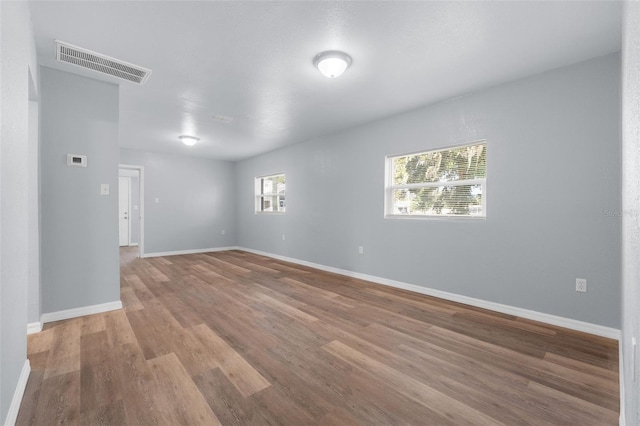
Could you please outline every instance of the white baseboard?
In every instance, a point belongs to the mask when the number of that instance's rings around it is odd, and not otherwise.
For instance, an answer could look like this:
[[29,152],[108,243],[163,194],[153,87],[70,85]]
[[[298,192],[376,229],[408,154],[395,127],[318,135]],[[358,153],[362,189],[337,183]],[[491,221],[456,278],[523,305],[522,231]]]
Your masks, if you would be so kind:
[[27,326],[27,334],[31,334],[38,333],[42,331],[42,322],[35,322],[31,323],[28,323]]
[[132,243],[128,245],[131,247],[135,247],[139,245],[138,243]]
[[41,324],[57,321],[89,315],[106,312],[119,309],[122,309],[122,304],[120,300],[117,301],[94,305],[48,313],[42,314],[41,319]]
[[224,251],[235,250],[239,247],[231,246],[229,247],[208,248],[204,249],[196,249],[173,251],[162,252],[148,253],[143,254],[143,258],[158,257],[171,256],[178,255],[195,254],[211,252]]
[[30,363],[28,359],[26,359],[23,365],[9,408],[4,424],[6,426],[14,426],[18,416],[19,411],[31,370],[30,367]]
[[237,247],[236,249],[281,260],[338,274],[410,291],[490,310],[520,317],[570,329],[612,339],[620,340],[620,330],[577,320],[506,305],[434,289],[384,278],[327,266],[306,261],[243,247]]

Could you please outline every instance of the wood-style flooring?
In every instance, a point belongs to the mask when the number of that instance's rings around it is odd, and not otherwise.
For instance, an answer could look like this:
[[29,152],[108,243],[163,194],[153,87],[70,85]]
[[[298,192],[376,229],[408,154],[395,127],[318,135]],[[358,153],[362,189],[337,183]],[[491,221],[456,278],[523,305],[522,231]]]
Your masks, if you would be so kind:
[[125,309],[48,324],[41,333],[28,336],[28,354],[32,369],[18,418],[17,425],[84,424],[89,425],[484,425],[617,425],[619,408],[617,342],[519,318],[446,301],[238,251],[140,259],[130,249],[121,251],[121,296]]

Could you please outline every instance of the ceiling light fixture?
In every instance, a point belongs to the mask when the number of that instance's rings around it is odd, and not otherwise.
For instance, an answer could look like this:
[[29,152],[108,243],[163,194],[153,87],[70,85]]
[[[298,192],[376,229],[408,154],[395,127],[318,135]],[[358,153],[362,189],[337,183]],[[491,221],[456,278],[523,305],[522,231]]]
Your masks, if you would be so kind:
[[315,67],[324,75],[329,78],[335,78],[341,75],[351,65],[352,61],[351,57],[346,53],[339,51],[325,51],[316,55],[313,61]]
[[188,146],[192,146],[196,144],[200,139],[199,138],[194,136],[183,135],[178,137],[184,144]]

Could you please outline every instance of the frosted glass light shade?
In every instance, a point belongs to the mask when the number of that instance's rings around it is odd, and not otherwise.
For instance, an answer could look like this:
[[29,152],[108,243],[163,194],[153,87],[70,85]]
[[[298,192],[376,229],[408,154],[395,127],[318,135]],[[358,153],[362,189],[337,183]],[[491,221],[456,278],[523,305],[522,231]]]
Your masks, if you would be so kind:
[[350,56],[343,52],[337,51],[329,51],[318,54],[314,59],[314,64],[322,74],[329,78],[335,78],[341,75],[350,66],[352,61]]
[[188,146],[192,146],[196,144],[199,140],[199,138],[193,136],[181,135],[183,136],[179,136],[179,138],[184,144]]

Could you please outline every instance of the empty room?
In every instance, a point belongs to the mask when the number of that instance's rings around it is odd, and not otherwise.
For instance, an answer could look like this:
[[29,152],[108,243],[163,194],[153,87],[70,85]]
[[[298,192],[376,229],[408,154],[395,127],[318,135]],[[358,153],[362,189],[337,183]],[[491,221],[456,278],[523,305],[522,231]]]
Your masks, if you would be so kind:
[[637,343],[640,329],[640,1],[3,1],[0,9],[0,421],[6,425],[640,425],[640,381]]

